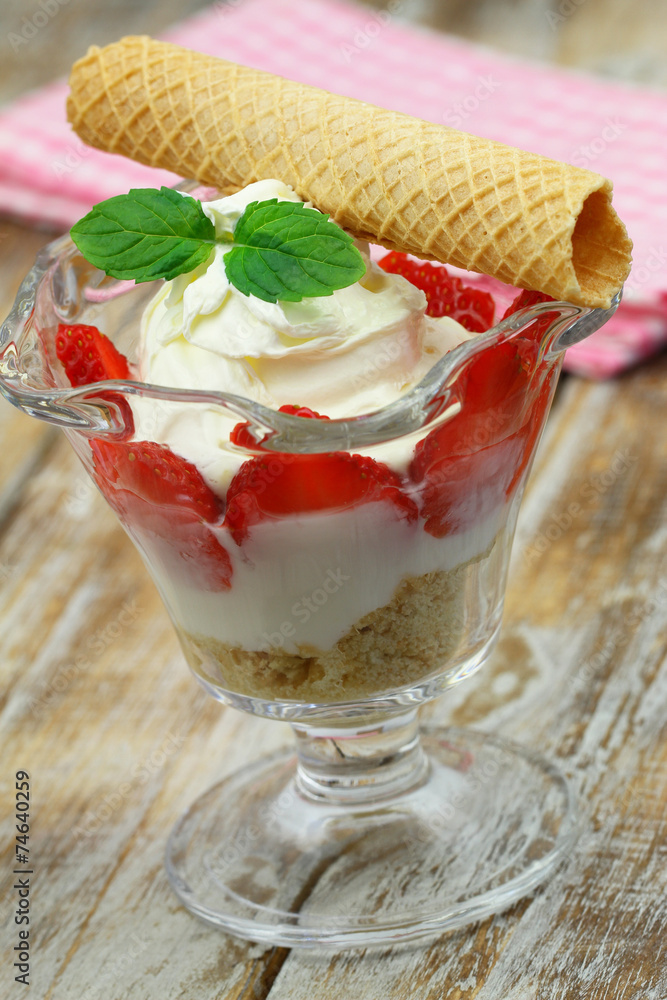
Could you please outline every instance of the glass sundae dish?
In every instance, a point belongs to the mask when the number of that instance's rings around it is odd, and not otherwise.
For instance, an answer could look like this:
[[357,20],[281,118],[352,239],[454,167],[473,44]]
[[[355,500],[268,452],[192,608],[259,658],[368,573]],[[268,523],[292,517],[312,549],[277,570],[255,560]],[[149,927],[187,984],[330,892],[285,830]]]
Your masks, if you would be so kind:
[[[194,675],[215,698],[240,710],[293,724],[297,748],[251,763],[196,801],[168,840],[167,869],[174,889],[192,912],[235,934],[271,944],[344,947],[424,938],[498,911],[526,893],[551,873],[573,840],[573,806],[564,778],[542,757],[494,737],[470,731],[418,731],[418,708],[484,665],[498,635],[512,538],[524,485],[551,402],[564,350],[603,324],[614,310],[589,309],[510,289],[508,317],[477,336],[450,319],[425,318],[423,294],[394,272],[430,277],[396,253],[376,265],[366,262],[361,287],[280,310],[309,323],[308,336],[275,335],[284,350],[247,360],[246,352],[262,325],[234,320],[240,360],[205,351],[192,340],[208,337],[207,321],[192,322],[191,341],[182,336],[185,313],[207,269],[155,286],[110,278],[86,261],[67,236],[46,248],[22,286],[13,313],[2,328],[0,390],[16,407],[62,427],[86,468],[139,550],[165,602]],[[316,300],[326,312],[348,295],[391,300],[380,330],[371,325],[350,355],[349,338],[326,358],[326,337],[314,333]],[[206,384],[221,380],[220,366],[271,387],[278,407]],[[396,392],[397,372],[412,366],[411,384]],[[375,409],[371,401],[391,384],[394,398]],[[290,404],[280,400],[296,383],[302,395]]]

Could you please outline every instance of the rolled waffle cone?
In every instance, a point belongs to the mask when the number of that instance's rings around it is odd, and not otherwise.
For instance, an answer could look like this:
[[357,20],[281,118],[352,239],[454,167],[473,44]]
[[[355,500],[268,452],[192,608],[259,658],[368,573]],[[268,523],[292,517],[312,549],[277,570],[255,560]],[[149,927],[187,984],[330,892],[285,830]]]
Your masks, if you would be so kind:
[[102,49],[94,47],[72,69],[67,115],[78,135],[90,145],[215,186],[227,194],[259,179],[277,178],[357,237],[394,249],[491,275],[511,285],[538,291],[581,305],[607,308],[629,273],[631,242],[611,203],[611,183],[598,174],[496,143],[145,37],[129,37]]

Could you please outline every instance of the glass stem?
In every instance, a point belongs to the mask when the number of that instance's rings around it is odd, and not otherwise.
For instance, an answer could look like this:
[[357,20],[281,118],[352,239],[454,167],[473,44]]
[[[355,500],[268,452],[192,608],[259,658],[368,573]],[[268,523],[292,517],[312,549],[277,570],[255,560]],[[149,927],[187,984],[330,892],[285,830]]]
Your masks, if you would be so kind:
[[361,806],[393,798],[421,785],[427,779],[429,764],[420,742],[417,709],[398,716],[393,716],[371,726],[326,728],[293,724],[296,737],[298,761],[296,782],[299,790],[308,799],[334,804]]

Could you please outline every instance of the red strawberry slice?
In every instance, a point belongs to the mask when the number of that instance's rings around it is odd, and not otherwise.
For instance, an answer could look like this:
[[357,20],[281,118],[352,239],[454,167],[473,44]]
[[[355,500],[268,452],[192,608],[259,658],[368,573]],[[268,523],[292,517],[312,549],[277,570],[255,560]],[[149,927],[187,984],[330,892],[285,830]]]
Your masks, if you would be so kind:
[[468,331],[477,333],[487,331],[494,323],[495,305],[492,295],[474,287],[464,285],[460,278],[450,275],[445,266],[413,261],[406,254],[394,251],[379,261],[379,266],[388,272],[400,274],[425,293],[427,300],[427,315],[434,317],[448,316],[460,323]]
[[239,545],[245,540],[251,527],[262,521],[279,519],[286,516],[321,511],[339,511],[367,503],[383,501],[394,505],[396,517],[413,521],[417,516],[417,505],[402,492],[400,477],[386,466],[370,458],[339,452],[316,455],[289,455],[280,453],[254,458],[244,463],[230,485],[227,497],[226,525]]
[[229,590],[232,584],[232,566],[229,554],[209,525],[197,519],[189,512],[180,513],[172,506],[159,507],[142,499],[130,491],[103,486],[98,477],[98,482],[107,500],[140,548],[145,552],[150,565],[164,569],[168,578],[175,577],[198,589],[215,592]]
[[[510,492],[518,482],[533,454],[535,446],[544,426],[555,388],[558,376],[558,370],[552,359],[542,361],[536,374],[534,395],[528,408],[524,462],[520,463],[510,487]],[[537,356],[542,339],[551,324],[557,316],[557,312],[547,312],[522,331],[521,339],[517,342],[525,360],[532,352],[532,363]],[[555,301],[552,297],[544,293],[534,291],[522,290],[509,306],[502,318],[505,319],[522,309],[542,303]]]
[[469,455],[488,447],[519,428],[525,405],[529,374],[515,345],[509,342],[482,351],[471,359],[458,378],[457,388],[462,410],[441,427],[435,429],[422,441],[417,444],[409,472],[413,481],[420,482],[432,468],[456,455]]
[[218,520],[222,513],[223,506],[221,501],[204,481],[196,466],[172,451],[167,446],[150,441],[116,443],[97,439],[93,443],[97,471],[104,480],[137,496],[153,505],[174,507],[177,511],[211,522]]
[[56,353],[72,386],[80,386],[109,379],[126,379],[130,377],[129,366],[126,357],[117,350],[113,343],[94,326],[79,324],[59,324],[56,339]]
[[[521,356],[524,367],[530,365],[536,359],[542,338],[558,314],[554,312],[548,312],[541,316],[522,331],[519,337],[514,341]],[[502,320],[506,319],[520,310],[544,303],[554,301],[552,297],[544,293],[532,291],[523,290],[512,302],[503,315]]]
[[[261,450],[264,443],[270,438],[271,434],[267,434],[258,442],[250,432],[250,421],[237,423],[230,434],[230,440],[233,444],[248,450]],[[299,406],[292,404],[285,404],[279,408],[279,412],[306,418],[328,420],[331,419],[314,411],[307,407]]]
[[163,445],[153,442],[112,442],[96,439],[91,442],[94,458],[96,480],[106,498],[126,526],[152,558],[162,561],[171,572],[183,571],[192,584],[214,591],[230,589],[232,569],[228,553],[208,525],[221,519],[223,503],[208,486],[195,466]]
[[[112,342],[95,327],[82,324],[59,324],[55,342],[57,356],[64,368],[71,385],[77,387],[109,379],[124,379],[131,378],[127,358],[118,351]],[[115,405],[118,409],[124,429],[123,438],[130,438],[134,432],[134,421],[130,404],[121,393],[105,390],[99,393],[99,397]]]
[[[555,316],[550,313],[537,320],[512,340],[482,351],[473,357],[459,377],[458,391],[463,407],[462,412],[418,444],[411,468],[411,476],[419,482],[432,465],[453,454],[468,454],[503,438],[522,423],[531,399],[526,395],[535,364],[539,356],[541,337]],[[541,302],[554,300],[542,293],[522,291],[506,311],[504,319],[521,309]]]
[[279,408],[279,412],[304,418],[319,419],[329,420],[330,418],[315,411],[307,407],[294,404],[284,404]]
[[444,458],[422,482],[422,515],[425,521],[424,527],[427,532],[436,537],[465,530],[488,516],[504,502],[510,493],[516,470],[525,452],[524,433],[520,431],[503,440],[472,453]]
[[[457,389],[462,403],[462,411],[418,444],[409,471],[414,481],[422,483],[423,514],[426,530],[438,537],[472,525],[506,497],[510,497],[523,479],[544,423],[555,384],[556,370],[553,361],[542,362],[549,370],[535,372],[542,337],[555,316],[551,312],[537,320],[512,340],[483,351],[473,357],[459,377]],[[525,307],[551,299],[541,293],[521,292],[506,312],[504,318]]]

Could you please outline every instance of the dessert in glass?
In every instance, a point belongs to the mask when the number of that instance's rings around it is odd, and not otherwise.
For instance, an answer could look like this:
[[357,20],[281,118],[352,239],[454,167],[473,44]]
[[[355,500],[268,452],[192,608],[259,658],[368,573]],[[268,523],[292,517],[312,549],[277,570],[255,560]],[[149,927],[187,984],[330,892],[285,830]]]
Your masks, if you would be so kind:
[[[269,277],[245,264],[236,271],[230,261],[254,212],[293,221],[318,215],[288,183],[268,176],[230,196],[191,184],[164,194],[168,211],[198,209],[215,231],[215,247],[158,283],[130,282],[120,269],[94,267],[67,236],[46,249],[24,283],[0,341],[0,389],[14,405],[60,426],[137,547],[159,590],[194,675],[215,698],[245,712],[292,723],[297,747],[252,762],[201,797],[179,821],[166,847],[169,879],[185,905],[202,918],[241,937],[279,945],[346,947],[423,939],[502,909],[542,882],[573,842],[573,806],[561,773],[539,755],[489,735],[461,730],[419,730],[418,708],[484,665],[499,632],[511,544],[521,497],[555,388],[564,350],[603,324],[619,302],[616,291],[598,309],[490,282],[496,294],[405,255],[392,239],[374,235],[395,250],[375,262],[358,226],[335,267],[354,259],[357,276],[301,296],[266,291],[274,280],[292,281],[282,262]],[[312,261],[335,230],[318,228],[307,258]]]

